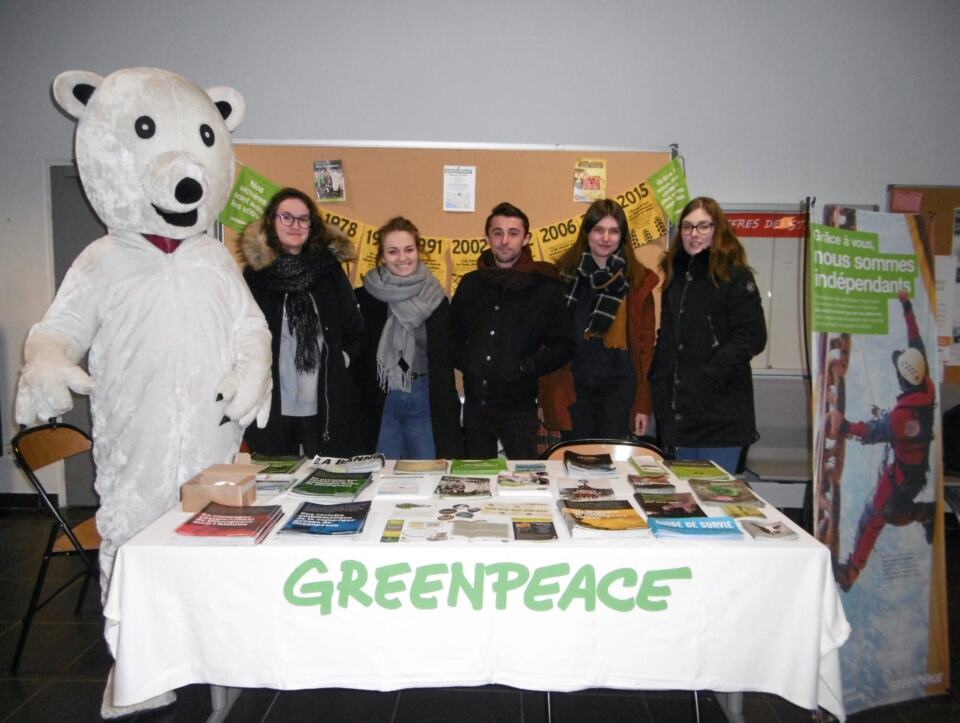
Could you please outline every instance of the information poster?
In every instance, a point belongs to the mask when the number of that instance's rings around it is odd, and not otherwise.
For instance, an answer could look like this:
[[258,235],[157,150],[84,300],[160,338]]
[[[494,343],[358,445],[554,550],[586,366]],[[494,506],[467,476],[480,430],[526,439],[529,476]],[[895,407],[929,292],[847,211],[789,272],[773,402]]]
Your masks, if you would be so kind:
[[238,174],[225,208],[218,217],[221,223],[239,233],[252,221],[260,219],[267,204],[280,187],[246,166],[242,166]]
[[648,179],[658,201],[672,223],[677,223],[679,214],[690,200],[684,169],[679,159],[674,159],[656,172]]
[[322,160],[314,162],[314,182],[317,201],[321,203],[346,202],[346,186],[343,165],[340,160]]
[[914,215],[887,214],[827,206],[824,225],[811,225],[809,238],[812,323],[811,361],[813,402],[816,537],[830,549],[846,615],[854,631],[840,653],[845,708],[849,713],[945,691],[946,661],[938,659],[940,646],[931,642],[931,583],[944,572],[934,566],[933,542],[938,481],[939,423],[936,329],[932,304],[933,276],[924,224]]
[[476,166],[445,165],[443,172],[443,210],[447,212],[457,212],[470,213],[475,212],[476,192]]
[[606,170],[607,162],[603,159],[580,159],[575,162],[573,188],[573,198],[574,202],[591,203],[596,200],[606,198]]

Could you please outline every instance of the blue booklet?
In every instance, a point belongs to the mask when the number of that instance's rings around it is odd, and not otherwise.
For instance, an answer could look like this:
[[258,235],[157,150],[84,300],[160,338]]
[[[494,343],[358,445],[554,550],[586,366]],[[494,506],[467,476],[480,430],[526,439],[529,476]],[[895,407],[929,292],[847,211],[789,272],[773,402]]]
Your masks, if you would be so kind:
[[729,517],[668,518],[649,517],[648,524],[655,537],[668,538],[735,539],[742,539],[742,532],[733,518]]
[[359,534],[363,529],[371,505],[370,501],[334,504],[321,504],[309,502],[302,503],[286,524],[279,530],[278,534],[339,535]]

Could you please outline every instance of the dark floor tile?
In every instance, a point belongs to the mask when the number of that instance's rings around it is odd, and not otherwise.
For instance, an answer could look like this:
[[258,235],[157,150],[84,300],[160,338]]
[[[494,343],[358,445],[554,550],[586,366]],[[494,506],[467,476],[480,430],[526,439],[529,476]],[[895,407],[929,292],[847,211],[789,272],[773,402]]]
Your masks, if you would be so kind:
[[59,674],[58,678],[64,680],[96,680],[105,683],[110,669],[114,662],[104,638],[101,634],[87,649],[77,657]]
[[520,720],[524,706],[522,692],[516,689],[499,687],[500,689],[479,688],[429,689],[417,689],[405,690],[400,693],[396,714],[393,723],[501,723]]
[[[696,714],[693,693],[689,691],[649,691],[644,694],[643,698],[648,718],[641,719],[650,720],[656,723],[683,723],[696,720]],[[701,723],[723,723],[726,719],[716,699],[709,693],[705,691],[699,691],[697,697]]]
[[0,720],[4,720],[20,708],[33,696],[45,686],[47,681],[37,680],[29,680],[7,679],[0,681]]
[[[130,719],[135,723],[192,723],[198,721],[204,721],[212,712],[210,685],[188,685],[176,691],[177,699],[173,704],[156,709],[140,712]],[[227,721],[234,722],[234,709],[232,709]]]
[[[18,677],[22,679],[49,678],[55,677],[64,671],[102,637],[102,624],[64,624],[39,622],[35,621],[29,633],[19,667]],[[9,678],[9,665],[12,660],[19,631],[15,630],[3,635],[0,639],[0,679]]]
[[770,694],[765,694],[764,698],[780,723],[810,723],[813,715],[813,712],[792,703],[780,697]]
[[[610,691],[590,691],[592,692],[560,693],[551,695],[551,723],[582,723],[592,721],[601,721],[605,723],[644,723],[661,720],[669,721],[673,720],[682,721],[691,720],[691,717],[651,719],[644,696],[638,693],[620,694]],[[692,707],[685,707],[686,714],[692,714]]]
[[398,693],[339,689],[318,689],[316,690],[282,691],[271,706],[264,723],[288,723],[292,721],[322,720],[326,723],[350,723],[361,720],[365,723],[388,723],[398,719],[393,719]]
[[[60,592],[36,613],[36,619],[47,622],[70,623],[74,622],[89,623],[102,621],[102,609],[100,603],[100,588],[98,578],[94,577],[88,585],[79,615],[75,616],[74,612],[82,586],[82,578],[75,581]],[[24,615],[35,585],[35,578],[12,578],[0,579],[0,621],[7,623],[20,622]],[[64,574],[60,565],[45,580],[41,594],[41,602],[52,594],[69,579],[70,574]],[[80,568],[75,566],[66,573],[77,572]]]
[[103,683],[92,681],[54,681],[44,686],[37,695],[33,696],[17,709],[9,720],[19,723],[49,723],[53,721],[99,721],[103,689]]

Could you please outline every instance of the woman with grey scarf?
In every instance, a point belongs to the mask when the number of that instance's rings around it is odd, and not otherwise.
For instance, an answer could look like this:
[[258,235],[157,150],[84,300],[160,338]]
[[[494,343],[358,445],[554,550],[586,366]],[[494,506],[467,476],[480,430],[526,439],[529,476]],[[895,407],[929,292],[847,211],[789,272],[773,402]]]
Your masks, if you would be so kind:
[[403,217],[395,217],[378,230],[378,266],[363,277],[363,287],[355,291],[370,340],[367,352],[357,365],[355,375],[364,397],[364,417],[367,421],[367,445],[391,459],[429,459],[461,456],[463,452],[459,400],[455,386],[449,335],[449,304],[439,283],[420,259],[423,242],[415,225]]

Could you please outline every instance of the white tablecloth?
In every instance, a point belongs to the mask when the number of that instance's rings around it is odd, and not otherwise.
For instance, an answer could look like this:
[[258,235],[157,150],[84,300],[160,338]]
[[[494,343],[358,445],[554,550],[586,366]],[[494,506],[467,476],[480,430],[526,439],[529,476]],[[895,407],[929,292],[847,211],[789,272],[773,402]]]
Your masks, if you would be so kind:
[[[849,634],[826,548],[801,531],[798,541],[743,541],[570,540],[559,518],[555,520],[561,539],[553,542],[465,542],[390,544],[378,542],[388,510],[398,499],[377,499],[362,538],[270,539],[255,547],[185,545],[172,531],[190,515],[174,509],[119,550],[105,611],[108,643],[116,659],[114,703],[124,706],[191,683],[282,689],[341,687],[376,690],[497,683],[533,690],[567,691],[596,687],[627,689],[707,689],[720,692],[757,691],[773,693],[809,710],[821,706],[843,718],[838,650]],[[289,514],[302,500],[278,497]],[[782,517],[768,506],[768,516]]]

